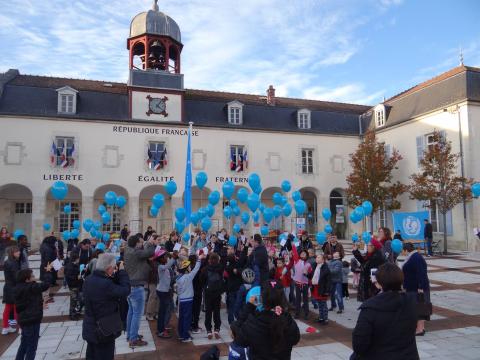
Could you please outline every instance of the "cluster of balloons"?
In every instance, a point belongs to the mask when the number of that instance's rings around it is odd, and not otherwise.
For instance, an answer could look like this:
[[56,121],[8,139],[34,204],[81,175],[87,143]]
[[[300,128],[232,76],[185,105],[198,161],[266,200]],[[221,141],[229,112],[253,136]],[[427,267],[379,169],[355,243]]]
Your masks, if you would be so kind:
[[480,197],[480,182],[476,182],[478,183],[474,183],[471,187],[472,194],[474,198],[476,198]]
[[[151,205],[149,213],[151,217],[157,217],[160,210],[163,206],[165,203],[165,199],[164,195],[160,193],[157,193],[152,196],[152,205]],[[164,187],[166,192],[169,196],[173,196],[176,192],[177,190],[177,186],[175,182],[176,181],[171,180],[166,183]]]
[[364,201],[361,206],[357,206],[354,210],[350,215],[350,219],[354,224],[360,221],[365,217],[371,215],[373,210],[373,206],[371,202],[369,201]]
[[329,234],[333,232],[333,229],[329,222],[331,218],[332,214],[330,209],[325,207],[322,211],[322,215],[323,219],[328,223],[324,226],[324,230],[316,234],[316,240],[319,245],[323,245],[326,241]]

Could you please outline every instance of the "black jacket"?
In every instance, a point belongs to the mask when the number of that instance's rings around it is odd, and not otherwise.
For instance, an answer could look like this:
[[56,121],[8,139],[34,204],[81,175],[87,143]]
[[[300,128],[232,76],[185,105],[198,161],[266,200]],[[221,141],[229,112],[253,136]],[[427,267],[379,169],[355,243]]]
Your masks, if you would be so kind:
[[16,283],[16,277],[17,273],[20,269],[20,260],[9,259],[4,262],[4,274],[5,282],[3,290],[3,297],[2,302],[6,304],[15,304],[14,290]]
[[358,250],[352,251],[352,253],[362,266],[362,271],[360,277],[360,283],[359,290],[357,295],[358,301],[363,301],[369,298],[377,292],[376,287],[372,284],[370,274],[371,276],[371,269],[377,268],[385,263],[385,258],[380,250],[376,250],[369,256],[363,256]]
[[[266,248],[263,244],[255,248],[250,256],[249,262],[252,268],[255,272],[259,271],[259,279],[261,284],[269,279],[269,275],[268,254]],[[257,279],[256,280],[257,283]]]
[[171,241],[170,239],[165,242],[165,249],[166,251],[172,253],[170,252],[174,252],[173,251],[175,244],[172,240]]
[[323,295],[330,294],[331,290],[331,277],[330,270],[327,263],[322,264],[322,265],[320,269],[320,273],[318,285],[318,293],[319,295]]
[[88,248],[88,250],[83,250],[80,245],[79,245],[74,248],[73,249],[71,253],[74,254],[79,257],[79,264],[82,264],[87,265],[90,261],[91,260],[93,255],[93,252],[92,248]]
[[248,302],[238,320],[231,325],[235,343],[244,347],[249,347],[250,360],[289,360],[291,356],[292,347],[298,343],[300,339],[300,334],[299,329],[296,323],[288,312],[284,312],[281,316],[285,317],[286,327],[284,330],[284,337],[279,351],[273,352],[271,329],[273,317],[278,316],[271,311],[256,312],[254,305]]
[[[220,296],[225,290],[225,284],[223,278],[224,267],[220,264],[212,265],[208,264],[203,268],[201,273],[200,276],[200,282],[205,290],[205,297],[214,296]],[[219,274],[220,275],[220,279],[222,279],[222,286],[221,290],[213,293],[211,292],[207,289],[208,275],[209,272],[214,272]]]
[[52,236],[48,236],[50,237],[45,238],[42,243],[40,247],[41,262],[40,269],[40,279],[45,282],[45,275],[46,273],[45,268],[47,264],[53,262],[57,257],[57,252],[55,244],[56,238]]
[[354,359],[382,360],[386,359],[391,360],[412,360],[419,359],[416,343],[415,335],[417,319],[415,304],[402,293],[388,291],[380,294],[364,302],[360,307],[360,314],[352,335],[352,342],[355,355]]
[[83,282],[83,280],[79,278],[80,273],[79,264],[76,264],[70,261],[65,266],[64,273],[66,280],[69,289],[81,289]]
[[49,287],[51,282],[51,273],[46,272],[45,281],[38,283],[37,282],[21,283],[17,284],[14,290],[15,302],[19,325],[24,326],[41,322],[43,317],[43,299],[42,292],[46,291]]
[[[113,279],[108,277],[104,272],[96,270],[93,274],[87,277],[83,286],[83,293],[85,305],[85,314],[83,322],[82,331],[83,339],[94,344],[99,342],[95,333],[96,325],[96,321],[119,311],[119,302],[122,298],[126,298],[130,292],[130,285],[128,275],[125,270],[118,271],[118,284]],[[113,335],[111,341],[114,341],[115,337]]]
[[433,238],[433,228],[431,223],[426,223],[424,229],[424,238]]
[[[226,282],[226,289],[227,293],[232,293],[237,291],[243,282],[241,275],[242,270],[239,266],[238,260],[236,259],[235,255],[231,255],[226,257],[225,262],[225,270],[228,275]],[[234,272],[235,268],[237,271],[237,273]]]

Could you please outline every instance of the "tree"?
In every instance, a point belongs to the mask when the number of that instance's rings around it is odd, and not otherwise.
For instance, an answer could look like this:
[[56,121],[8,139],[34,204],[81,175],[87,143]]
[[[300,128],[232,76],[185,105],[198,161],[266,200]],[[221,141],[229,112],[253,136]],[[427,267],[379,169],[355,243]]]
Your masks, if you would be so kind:
[[[389,210],[397,209],[402,206],[396,198],[407,190],[407,186],[399,182],[393,182],[392,177],[392,171],[398,169],[397,164],[402,158],[399,152],[394,148],[390,155],[386,153],[385,143],[377,141],[375,131],[368,131],[365,135],[363,142],[359,146],[355,153],[350,154],[350,163],[353,170],[347,178],[348,187],[346,191],[348,203],[354,206],[359,206],[364,201],[368,200],[372,203],[374,212],[381,208]],[[373,216],[370,222],[373,229]]]
[[473,180],[458,175],[457,166],[457,162],[460,157],[459,153],[452,153],[451,142],[446,140],[438,131],[434,131],[433,136],[433,144],[426,149],[420,162],[421,169],[419,173],[410,175],[411,183],[409,187],[410,198],[423,201],[428,201],[427,207],[431,207],[435,201],[438,211],[442,214],[444,227],[443,236],[443,242],[444,253],[447,253],[446,213],[458,204],[462,202],[471,200],[472,196],[470,188]]

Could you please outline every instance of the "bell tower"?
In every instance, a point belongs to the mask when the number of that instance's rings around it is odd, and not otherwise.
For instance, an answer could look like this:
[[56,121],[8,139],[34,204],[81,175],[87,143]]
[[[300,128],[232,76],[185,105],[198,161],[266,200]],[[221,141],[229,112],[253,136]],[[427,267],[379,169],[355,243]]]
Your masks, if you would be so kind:
[[132,119],[158,121],[181,122],[183,117],[183,76],[180,72],[180,57],[183,46],[181,39],[181,33],[178,24],[170,17],[159,10],[158,0],[154,0],[152,9],[138,14],[132,19],[130,27],[130,35],[127,41],[127,48],[129,52],[129,79],[128,83],[130,102],[130,114]]

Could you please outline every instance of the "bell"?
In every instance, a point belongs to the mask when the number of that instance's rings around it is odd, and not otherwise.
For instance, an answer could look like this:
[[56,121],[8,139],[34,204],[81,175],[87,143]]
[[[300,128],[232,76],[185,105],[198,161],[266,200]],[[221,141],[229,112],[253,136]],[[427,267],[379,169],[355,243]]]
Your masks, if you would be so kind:
[[150,53],[148,59],[149,57],[149,60],[155,59],[155,54],[154,56],[153,52]]
[[162,44],[157,40],[156,40],[152,43],[151,47],[154,51],[154,48],[161,48],[162,46]]

